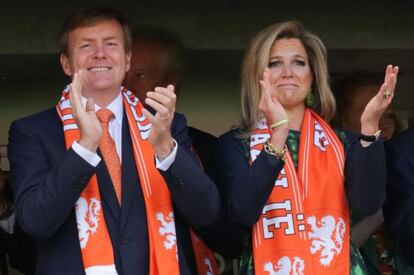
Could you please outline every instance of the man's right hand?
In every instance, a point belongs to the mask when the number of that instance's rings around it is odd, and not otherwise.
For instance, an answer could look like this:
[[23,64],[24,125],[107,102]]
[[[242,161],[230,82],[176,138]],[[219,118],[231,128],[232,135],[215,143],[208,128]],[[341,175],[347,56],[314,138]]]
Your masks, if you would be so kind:
[[76,73],[74,73],[73,79],[71,85],[71,91],[70,96],[73,113],[74,118],[76,122],[80,132],[80,137],[79,144],[88,150],[92,152],[96,152],[103,132],[101,124],[95,113],[95,104],[92,98],[87,99],[86,108],[83,107],[81,98],[82,92],[83,81],[82,74],[82,70],[80,70]]

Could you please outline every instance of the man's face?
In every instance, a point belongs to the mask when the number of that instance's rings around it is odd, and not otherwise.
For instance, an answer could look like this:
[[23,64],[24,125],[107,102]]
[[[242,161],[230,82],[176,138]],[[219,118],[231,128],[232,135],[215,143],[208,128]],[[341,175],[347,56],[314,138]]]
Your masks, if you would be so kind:
[[147,91],[153,91],[156,86],[166,86],[169,84],[176,84],[174,83],[168,83],[165,71],[166,70],[165,65],[164,54],[161,47],[158,43],[144,40],[135,40],[132,47],[131,69],[127,73],[124,82],[124,86],[136,94],[141,101],[145,100]]
[[364,111],[366,106],[371,99],[378,91],[380,87],[377,85],[367,85],[358,88],[358,90],[353,97],[349,105],[343,115],[342,120],[342,124],[345,129],[358,133],[361,131],[361,116]]
[[103,92],[118,92],[126,72],[129,68],[130,64],[130,53],[125,53],[123,32],[119,23],[114,20],[99,22],[95,25],[88,26],[75,29],[68,34],[68,56],[61,54],[61,64],[64,71],[67,75],[72,76],[76,72],[83,69],[82,77],[84,82],[82,91],[83,95],[87,97]]

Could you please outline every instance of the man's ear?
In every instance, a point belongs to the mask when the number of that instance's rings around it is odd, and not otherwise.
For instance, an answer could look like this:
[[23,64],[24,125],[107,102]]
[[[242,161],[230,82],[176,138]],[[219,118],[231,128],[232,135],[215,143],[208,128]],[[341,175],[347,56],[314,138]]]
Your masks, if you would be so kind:
[[69,76],[72,76],[72,73],[69,62],[69,58],[64,54],[61,54],[60,56],[60,60],[61,66],[65,74]]
[[126,72],[128,72],[131,66],[131,60],[132,52],[130,51],[129,50],[126,54]]

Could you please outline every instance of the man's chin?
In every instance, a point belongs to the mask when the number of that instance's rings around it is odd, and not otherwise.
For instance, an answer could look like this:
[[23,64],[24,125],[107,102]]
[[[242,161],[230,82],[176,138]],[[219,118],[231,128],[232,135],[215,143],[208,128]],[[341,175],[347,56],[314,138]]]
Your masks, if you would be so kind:
[[119,92],[121,85],[121,83],[117,84],[113,82],[115,81],[111,81],[107,80],[109,81],[95,81],[89,85],[84,85],[86,86],[90,89],[89,90],[96,92],[107,92],[114,91]]

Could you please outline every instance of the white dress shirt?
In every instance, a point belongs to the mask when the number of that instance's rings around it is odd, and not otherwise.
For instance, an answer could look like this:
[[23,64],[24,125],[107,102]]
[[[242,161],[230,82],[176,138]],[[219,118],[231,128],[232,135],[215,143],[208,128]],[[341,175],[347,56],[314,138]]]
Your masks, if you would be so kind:
[[[120,160],[122,163],[122,132],[123,110],[124,107],[123,104],[121,92],[116,99],[109,104],[106,108],[112,112],[114,116],[110,121],[108,126],[108,130],[110,135],[115,142],[116,148]],[[72,145],[72,149],[80,156],[91,165],[95,167],[98,165],[101,160],[98,154],[90,151],[82,146],[76,141]],[[174,146],[173,151],[164,159],[160,162],[157,156],[155,157],[156,161],[156,167],[162,171],[166,171],[171,166],[175,159],[178,145],[173,138]],[[82,102],[83,106],[87,106],[86,105],[87,98],[82,97]],[[95,112],[102,108],[95,104]]]

